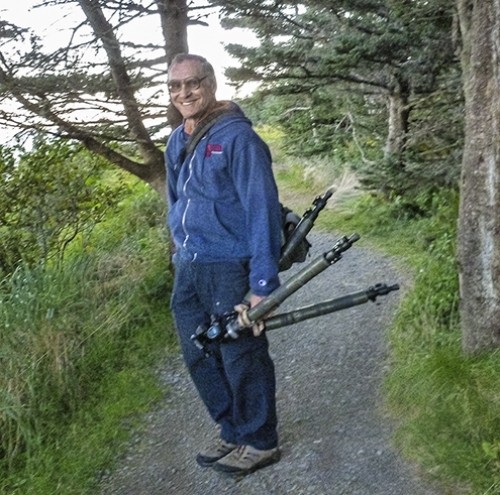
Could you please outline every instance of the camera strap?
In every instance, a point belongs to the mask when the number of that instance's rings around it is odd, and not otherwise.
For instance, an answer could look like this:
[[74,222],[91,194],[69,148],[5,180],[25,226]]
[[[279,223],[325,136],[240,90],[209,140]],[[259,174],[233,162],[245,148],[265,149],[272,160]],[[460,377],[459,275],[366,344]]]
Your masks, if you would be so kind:
[[216,123],[225,117],[231,115],[238,115],[238,112],[231,108],[226,107],[215,111],[211,113],[200,122],[195,128],[188,140],[185,147],[180,154],[180,162],[182,163],[187,156],[193,152],[200,141]]

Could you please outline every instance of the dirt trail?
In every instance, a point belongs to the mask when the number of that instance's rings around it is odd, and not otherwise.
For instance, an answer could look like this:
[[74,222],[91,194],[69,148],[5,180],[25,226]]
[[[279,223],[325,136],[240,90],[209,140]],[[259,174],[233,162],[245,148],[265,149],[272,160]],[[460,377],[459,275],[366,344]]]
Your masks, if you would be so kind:
[[[184,369],[180,356],[171,357],[165,363],[160,377],[169,388],[164,405],[148,415],[145,431],[136,435],[116,472],[102,482],[101,495],[204,495],[233,494],[249,495],[284,494],[305,495],[437,495],[441,492],[417,476],[416,469],[401,459],[391,442],[393,426],[383,412],[380,390],[384,372],[386,353],[385,333],[405,286],[405,282],[395,269],[389,258],[355,245],[343,255],[342,260],[322,273],[291,297],[281,308],[282,312],[365,289],[377,283],[400,283],[402,290],[366,304],[269,332],[272,353],[276,366],[278,389],[277,394],[282,461],[249,476],[237,483],[210,470],[198,468],[194,458],[199,448],[215,436],[215,431]],[[327,234],[313,234],[312,258],[328,250],[337,238]]]

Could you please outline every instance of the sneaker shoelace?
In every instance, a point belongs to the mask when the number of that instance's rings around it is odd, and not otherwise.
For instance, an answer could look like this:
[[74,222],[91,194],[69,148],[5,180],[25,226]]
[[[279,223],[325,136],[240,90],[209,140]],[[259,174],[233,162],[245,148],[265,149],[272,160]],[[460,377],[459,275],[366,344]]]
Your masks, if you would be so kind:
[[231,451],[232,450],[231,445],[226,442],[223,441],[218,445],[217,450],[218,453],[226,453]]
[[253,452],[244,445],[239,445],[235,450],[235,456],[236,456],[238,460],[248,460],[252,461],[258,459],[258,453],[254,452]]

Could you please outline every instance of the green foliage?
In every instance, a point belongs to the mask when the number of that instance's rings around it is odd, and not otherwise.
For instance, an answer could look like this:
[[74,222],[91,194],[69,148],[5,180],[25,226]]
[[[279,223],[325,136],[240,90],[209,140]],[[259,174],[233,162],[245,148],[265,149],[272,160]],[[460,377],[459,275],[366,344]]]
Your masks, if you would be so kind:
[[[389,0],[362,2],[340,1],[328,6],[316,0],[308,0],[299,7],[290,1],[277,3],[236,1],[226,2],[222,7],[226,15],[223,24],[227,27],[241,26],[252,29],[259,39],[261,45],[249,48],[229,43],[228,51],[242,62],[242,67],[228,70],[227,75],[235,82],[257,80],[263,83],[250,104],[255,121],[281,127],[285,133],[284,146],[286,154],[297,157],[324,155],[347,164],[356,172],[364,188],[383,192],[387,196],[404,196],[409,201],[430,188],[455,187],[459,177],[463,136],[463,109],[460,67],[454,52],[451,35],[454,4],[451,0],[431,2],[396,2]],[[399,112],[388,113],[389,103],[398,100]]]
[[283,135],[281,150],[288,156],[307,158],[314,156],[327,156],[336,160],[354,165],[364,159],[381,159],[387,115],[385,104],[366,101],[362,93],[352,88],[325,85],[312,91],[293,95],[279,94],[281,90],[275,89],[272,93],[265,91],[256,93],[242,102],[242,106],[254,122],[264,125],[268,125],[280,130]]
[[404,196],[408,202],[429,190],[437,191],[442,188],[457,188],[460,176],[464,135],[463,106],[461,83],[458,71],[450,71],[441,82],[437,91],[423,98],[412,101],[412,109],[410,121],[410,127],[404,152],[400,155],[374,156],[368,155],[374,162],[369,164],[365,161],[356,160],[352,165],[357,173],[364,188],[381,191],[388,196]]
[[21,264],[12,275],[5,277],[0,288],[0,340],[2,344],[0,352],[0,493],[13,494],[86,493],[98,472],[110,467],[135,418],[130,414],[146,410],[161,394],[150,369],[168,347],[175,345],[173,326],[170,319],[169,298],[171,283],[165,228],[159,226],[165,205],[156,194],[141,186],[133,190],[114,213],[100,223],[89,236],[83,250],[80,243],[73,242],[66,258],[58,267]]
[[[0,273],[10,274],[23,262],[33,267],[38,264],[46,264],[48,260],[60,261],[69,243],[78,236],[88,235],[92,230],[117,204],[123,189],[122,184],[110,185],[103,180],[107,170],[103,160],[92,157],[79,146],[62,141],[46,142],[39,140],[33,151],[16,150],[0,148],[0,244]],[[20,155],[14,160],[14,150]]]

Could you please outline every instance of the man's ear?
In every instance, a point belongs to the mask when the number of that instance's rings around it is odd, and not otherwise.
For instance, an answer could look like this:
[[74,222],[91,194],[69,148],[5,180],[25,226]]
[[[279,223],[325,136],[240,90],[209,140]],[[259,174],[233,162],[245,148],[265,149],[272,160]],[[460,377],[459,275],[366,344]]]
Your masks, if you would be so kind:
[[210,78],[210,81],[211,89],[213,92],[215,94],[217,90],[217,83],[216,79],[212,78]]

